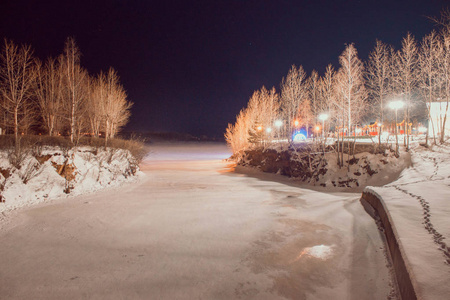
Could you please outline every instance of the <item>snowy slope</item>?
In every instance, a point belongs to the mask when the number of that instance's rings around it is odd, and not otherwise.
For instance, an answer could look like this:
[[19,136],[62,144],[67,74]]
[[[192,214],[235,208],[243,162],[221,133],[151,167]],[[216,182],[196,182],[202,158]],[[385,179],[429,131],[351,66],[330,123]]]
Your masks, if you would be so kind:
[[414,287],[419,298],[428,299],[447,299],[450,294],[450,249],[450,228],[449,224],[450,206],[450,145],[434,146],[431,150],[417,146],[411,151],[412,167],[404,170],[399,179],[392,183],[383,187],[367,187],[364,192],[373,194],[383,201],[392,219],[394,230],[397,234],[400,247],[404,254]]
[[48,147],[43,149],[38,153],[29,152],[25,154],[20,163],[20,168],[16,168],[11,160],[11,155],[4,151],[0,152],[0,212],[64,196],[84,194],[110,186],[116,186],[129,181],[135,180],[141,173],[135,160],[127,150],[106,148],[79,147],[64,151],[54,147]]

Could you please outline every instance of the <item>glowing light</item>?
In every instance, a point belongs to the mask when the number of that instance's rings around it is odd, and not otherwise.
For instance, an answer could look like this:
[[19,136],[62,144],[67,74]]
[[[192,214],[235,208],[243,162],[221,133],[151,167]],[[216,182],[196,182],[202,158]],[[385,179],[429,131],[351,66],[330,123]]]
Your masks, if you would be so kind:
[[296,142],[304,141],[306,140],[306,136],[304,134],[300,133],[296,133],[293,138],[293,141]]
[[326,113],[323,113],[318,116],[319,120],[324,121],[328,119],[329,117],[330,116]]
[[259,131],[261,131],[262,130],[262,126],[258,126],[257,129]]
[[403,108],[404,104],[404,102],[400,100],[395,100],[397,101],[393,101],[389,103],[389,106],[390,108],[395,110]]
[[316,126],[315,129],[317,131],[319,131],[320,130],[320,126]]
[[271,129],[270,127],[266,129],[267,134],[268,133],[272,132],[272,127]]
[[380,127],[384,125],[382,123],[378,123],[379,128]]
[[294,123],[295,126],[298,126],[299,125],[299,121],[297,120],[295,120]]
[[277,127],[281,127],[283,125],[283,121],[281,120],[276,120],[275,123],[276,128]]

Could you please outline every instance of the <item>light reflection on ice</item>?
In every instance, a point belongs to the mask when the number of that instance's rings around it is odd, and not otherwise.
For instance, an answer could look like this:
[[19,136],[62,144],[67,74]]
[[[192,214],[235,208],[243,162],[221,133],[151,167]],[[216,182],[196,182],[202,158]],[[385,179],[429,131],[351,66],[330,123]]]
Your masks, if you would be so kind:
[[323,245],[318,245],[311,247],[304,248],[297,258],[294,260],[297,261],[302,257],[306,255],[310,257],[318,258],[319,259],[326,260],[332,257],[333,255],[333,251],[332,246],[328,246],[321,244]]

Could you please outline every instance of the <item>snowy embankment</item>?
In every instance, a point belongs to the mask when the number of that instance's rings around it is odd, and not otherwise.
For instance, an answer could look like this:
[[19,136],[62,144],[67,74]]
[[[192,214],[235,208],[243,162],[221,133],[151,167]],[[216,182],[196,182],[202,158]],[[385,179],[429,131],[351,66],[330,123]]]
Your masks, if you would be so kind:
[[55,147],[44,147],[38,151],[29,151],[16,157],[10,152],[0,150],[0,212],[57,198],[70,195],[79,195],[112,186],[117,186],[125,182],[136,180],[137,176],[141,174],[136,160],[128,150],[108,148],[99,148],[84,146],[70,149],[62,149]]
[[370,185],[377,186],[382,186],[391,182],[398,178],[400,172],[410,164],[410,158],[408,153],[402,153],[399,158],[396,158],[393,152],[387,149],[381,154],[373,154],[368,152],[364,152],[349,156],[344,153],[344,167],[339,167],[337,163],[337,153],[325,153],[325,156],[320,152],[312,153],[301,149],[289,148],[288,150],[272,149],[257,149],[245,151],[244,155],[238,160],[238,164],[245,166],[251,166],[256,167],[264,172],[275,173],[291,177],[299,181],[304,182],[312,186],[319,186],[333,189],[346,190],[350,189],[353,191],[361,190],[366,186]]
[[448,283],[450,279],[450,227],[448,222],[450,213],[450,145],[435,146],[431,149],[416,147],[411,151],[412,167],[404,170],[396,181],[382,187],[367,187],[364,191],[363,198],[369,198],[376,199],[379,203],[380,208],[386,212],[386,218],[389,222],[400,254],[405,266],[406,274],[411,280],[411,284],[418,299],[447,299],[450,294],[450,287]]

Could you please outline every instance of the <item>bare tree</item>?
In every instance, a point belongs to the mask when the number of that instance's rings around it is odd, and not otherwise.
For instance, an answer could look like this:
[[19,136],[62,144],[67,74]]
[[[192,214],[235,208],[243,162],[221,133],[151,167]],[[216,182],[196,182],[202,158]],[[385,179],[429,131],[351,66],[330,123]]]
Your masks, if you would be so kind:
[[119,78],[116,71],[112,68],[110,68],[106,77],[106,96],[102,104],[103,119],[105,123],[105,142],[106,144],[109,138],[113,138],[128,121],[130,116],[130,110],[132,106],[131,102],[127,101],[127,96],[123,86],[119,82]]
[[[431,105],[439,96],[439,86],[441,81],[439,69],[439,62],[442,61],[443,50],[443,46],[438,36],[434,30],[431,33],[423,38],[421,45],[418,62],[419,68],[419,83],[420,91],[427,108],[428,118],[431,123],[431,127],[433,131],[434,143],[436,143],[436,138],[434,122],[436,121],[430,113]],[[426,144],[428,144],[429,131],[427,129],[426,140]]]
[[407,35],[402,41],[402,48],[396,53],[395,67],[396,73],[394,77],[397,89],[401,94],[405,103],[404,134],[404,142],[407,152],[409,149],[409,126],[411,114],[411,111],[413,107],[412,95],[417,86],[418,76],[417,61],[418,63],[418,50],[416,42],[413,36],[408,32]]
[[86,71],[80,65],[80,52],[73,38],[68,38],[65,44],[64,53],[60,58],[60,62],[63,72],[63,79],[64,91],[63,96],[65,100],[64,107],[65,109],[64,118],[69,121],[70,129],[70,138],[72,143],[73,143],[78,130],[76,129],[79,124],[77,120],[83,113],[84,103],[88,96],[87,82],[88,76]]
[[318,119],[317,120],[318,115],[322,110],[323,112],[323,102],[321,101],[320,92],[320,79],[317,71],[313,70],[310,77],[308,78],[307,82],[308,94],[310,102],[311,111],[313,124],[316,124]]
[[89,101],[87,109],[91,131],[95,137],[99,137],[102,124],[104,116],[103,109],[103,104],[106,100],[107,94],[106,79],[106,75],[101,71],[96,78],[92,79],[90,95]]
[[351,136],[352,132],[352,126],[360,121],[366,107],[365,102],[367,97],[367,93],[364,84],[365,83],[363,75],[364,75],[363,71],[364,69],[362,61],[358,58],[356,49],[353,44],[349,44],[339,58],[341,66],[340,71],[342,75],[339,83],[342,89],[341,91],[346,103],[346,115],[348,131]]
[[[336,73],[333,66],[330,63],[326,68],[324,76],[320,79],[320,83],[319,85],[321,109],[319,113],[327,113],[329,117],[334,114],[334,108],[333,104],[336,100],[335,86],[336,84]],[[331,117],[328,121],[328,126],[331,126]],[[329,132],[325,127],[323,132]]]
[[57,134],[58,119],[62,112],[62,102],[61,69],[56,60],[52,58],[48,58],[44,66],[39,61],[37,64],[37,77],[35,93],[41,117],[47,130],[49,135],[52,136]]
[[[377,41],[374,50],[369,55],[365,70],[365,75],[369,98],[372,105],[374,114],[379,123],[384,124],[385,110],[386,101],[391,92],[390,88],[392,75],[392,61],[390,55],[389,47],[385,44],[378,40]],[[379,143],[381,146],[381,131],[379,134]]]
[[[363,62],[357,57],[357,51],[353,44],[349,44],[345,49],[339,58],[341,66],[337,80],[338,87],[340,103],[339,107],[343,112],[343,116],[342,118],[344,127],[347,127],[347,135],[351,136],[353,132],[352,127],[357,125],[357,124],[361,119],[365,112],[367,95],[365,87]],[[350,156],[350,143],[348,143],[349,148],[348,153]],[[343,159],[343,154],[340,155]],[[343,145],[341,151],[343,152]]]
[[295,118],[299,115],[299,108],[301,110],[302,102],[307,100],[307,86],[305,80],[306,74],[302,66],[297,69],[294,64],[289,71],[287,77],[282,79],[281,88],[281,105],[282,113],[287,123],[287,130],[288,140],[291,140],[294,127],[294,122]]
[[26,102],[30,100],[31,91],[34,83],[36,71],[34,67],[33,52],[30,46],[26,45],[18,46],[11,41],[5,40],[3,50],[0,56],[1,63],[0,74],[1,85],[0,86],[4,108],[12,114],[16,149],[17,151],[19,146],[18,141],[19,128],[21,112]]

